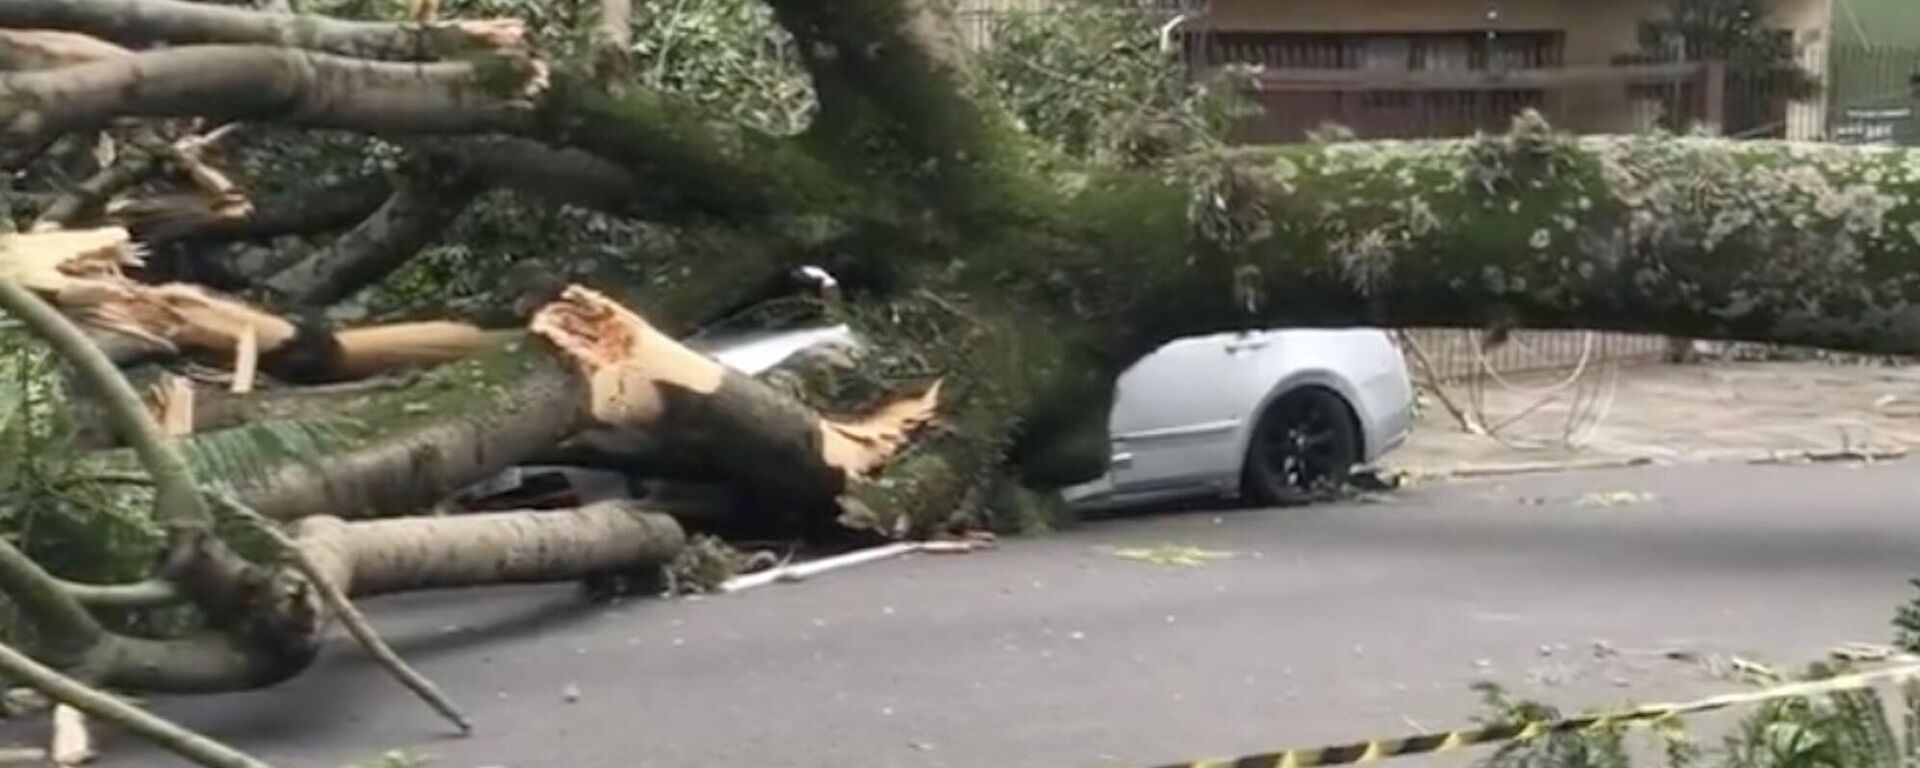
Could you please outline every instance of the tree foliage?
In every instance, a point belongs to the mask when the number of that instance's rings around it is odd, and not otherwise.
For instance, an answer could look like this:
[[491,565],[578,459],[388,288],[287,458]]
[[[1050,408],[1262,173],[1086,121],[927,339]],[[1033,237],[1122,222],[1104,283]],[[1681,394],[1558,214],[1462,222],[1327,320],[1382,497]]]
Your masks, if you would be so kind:
[[1131,166],[1218,147],[1233,125],[1257,111],[1242,95],[1247,74],[1236,67],[1196,74],[1181,60],[1180,37],[1161,35],[1174,18],[1138,5],[1087,0],[995,14],[988,25],[988,44],[981,56],[981,66],[990,76],[999,98],[1017,115],[1023,127],[1072,158]]

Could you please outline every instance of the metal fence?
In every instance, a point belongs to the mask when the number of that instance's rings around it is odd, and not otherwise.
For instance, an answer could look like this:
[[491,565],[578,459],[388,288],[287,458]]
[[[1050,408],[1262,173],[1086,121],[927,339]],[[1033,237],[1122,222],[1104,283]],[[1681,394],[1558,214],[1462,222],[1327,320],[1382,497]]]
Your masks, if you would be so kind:
[[1920,147],[1920,47],[1903,47],[1860,45],[1839,45],[1832,50],[1826,87],[1828,111],[1827,140],[1850,143],[1887,143]]
[[1672,351],[1672,342],[1663,336],[1606,332],[1514,330],[1499,344],[1483,344],[1484,330],[1460,328],[1414,328],[1401,331],[1405,339],[1416,345],[1422,360],[1410,361],[1415,376],[1431,384],[1457,384],[1488,375],[1489,370],[1502,376],[1563,371],[1588,363],[1651,363],[1663,361]]

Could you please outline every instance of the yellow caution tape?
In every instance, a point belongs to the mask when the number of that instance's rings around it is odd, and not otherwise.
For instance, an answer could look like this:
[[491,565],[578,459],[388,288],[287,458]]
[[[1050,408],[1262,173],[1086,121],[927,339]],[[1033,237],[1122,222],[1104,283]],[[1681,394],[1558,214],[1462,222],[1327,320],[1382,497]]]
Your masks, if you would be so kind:
[[1665,720],[1674,717],[1766,701],[1868,687],[1875,682],[1895,678],[1920,677],[1920,663],[1777,686],[1763,690],[1719,695],[1684,703],[1652,704],[1618,712],[1589,714],[1548,721],[1517,722],[1369,740],[1336,745],[1253,754],[1235,758],[1172,763],[1158,768],[1299,768],[1353,764],[1416,755],[1446,752],[1466,747],[1537,739],[1551,734]]

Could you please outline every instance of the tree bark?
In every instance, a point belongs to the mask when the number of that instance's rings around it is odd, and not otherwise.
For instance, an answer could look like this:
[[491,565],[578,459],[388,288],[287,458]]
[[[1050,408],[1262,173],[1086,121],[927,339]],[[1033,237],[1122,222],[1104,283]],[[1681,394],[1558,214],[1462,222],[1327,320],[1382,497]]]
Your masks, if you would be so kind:
[[649,183],[622,167],[578,149],[552,147],[532,139],[496,136],[468,136],[414,141],[411,147],[426,154],[444,154],[461,162],[468,171],[491,186],[509,188],[555,204],[570,204],[639,220],[671,221],[681,217],[658,183]]
[[439,237],[482,191],[478,183],[461,169],[428,162],[427,167],[414,169],[379,210],[327,247],[311,254],[265,281],[267,286],[301,306],[324,306],[337,302],[386,277]]
[[51,30],[0,29],[0,70],[22,70],[55,68],[130,55],[130,50],[81,34]]
[[[1244,153],[1233,159],[1236,190],[1214,189],[1249,220],[1201,231],[1194,268],[1172,231],[1158,237],[1163,250],[1123,249],[1106,267],[1087,270],[1087,291],[1116,287],[1114,279],[1095,282],[1100,272],[1163,288],[1116,295],[1129,353],[1180,335],[1251,325],[1477,325],[1508,316],[1522,327],[1597,329],[1784,343],[1903,355],[1920,347],[1920,151],[1708,139],[1564,137],[1523,121],[1513,134],[1476,140],[1295,148]],[[1236,277],[1255,290],[1251,307],[1237,298]],[[1186,192],[1168,189],[1156,205],[1172,209]],[[1235,238],[1234,227],[1259,236]]]
[[315,515],[381,517],[412,513],[429,507],[461,489],[493,475],[572,434],[581,423],[583,389],[559,358],[537,340],[520,340],[431,372],[411,387],[396,391],[372,392],[341,405],[338,414],[357,422],[365,431],[349,447],[318,462],[289,462],[264,478],[235,478],[242,501],[270,518],[286,520]]
[[449,57],[472,51],[521,47],[525,31],[517,20],[420,24],[349,21],[320,16],[262,12],[180,0],[9,0],[0,6],[0,27],[53,29],[84,33],[132,47],[218,43],[288,46],[368,59],[426,60]]
[[677,98],[637,89],[610,97],[586,83],[560,76],[551,84],[543,63],[499,54],[478,63],[393,64],[266,46],[205,45],[147,52],[115,60],[39,72],[0,74],[0,91],[12,96],[0,102],[0,148],[14,148],[5,159],[13,166],[60,132],[95,126],[113,118],[197,116],[220,121],[266,122],[392,135],[466,135],[496,132],[522,135],[589,152],[648,182],[648,193],[640,199],[657,209],[729,222],[756,221],[829,211],[870,223],[901,218],[885,193],[848,182],[799,142],[717,122],[704,110]]
[[333,517],[309,517],[297,523],[295,537],[300,546],[346,592],[357,597],[397,592],[517,583],[567,581],[602,572],[631,571],[664,565],[679,553],[685,544],[684,533],[672,517],[651,511],[636,502],[618,501],[565,510],[484,513],[435,518],[410,518],[349,523]]
[[27,147],[59,133],[98,126],[115,117],[203,117],[217,121],[280,122],[299,126],[401,134],[468,133],[514,129],[524,124],[542,82],[532,62],[495,56],[486,67],[473,63],[400,64],[348,58],[279,47],[210,45],[168,49],[58,69],[0,75],[0,134],[0,146]]
[[187,195],[136,199],[115,207],[113,220],[127,227],[138,240],[152,245],[180,242],[200,246],[229,242],[262,241],[289,235],[315,235],[347,229],[373,215],[393,194],[393,185],[384,175],[368,175],[349,179],[335,186],[282,197],[256,201],[251,214],[237,217],[219,215],[203,195]]

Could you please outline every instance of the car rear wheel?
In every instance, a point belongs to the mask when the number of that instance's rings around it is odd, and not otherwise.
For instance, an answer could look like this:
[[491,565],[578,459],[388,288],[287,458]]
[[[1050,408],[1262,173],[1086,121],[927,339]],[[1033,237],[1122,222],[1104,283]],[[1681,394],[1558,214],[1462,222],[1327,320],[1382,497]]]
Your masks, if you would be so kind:
[[1359,436],[1345,400],[1333,392],[1313,387],[1290,392],[1272,403],[1261,416],[1249,447],[1243,481],[1244,493],[1254,501],[1275,505],[1294,505],[1328,497],[1345,485],[1359,457]]

